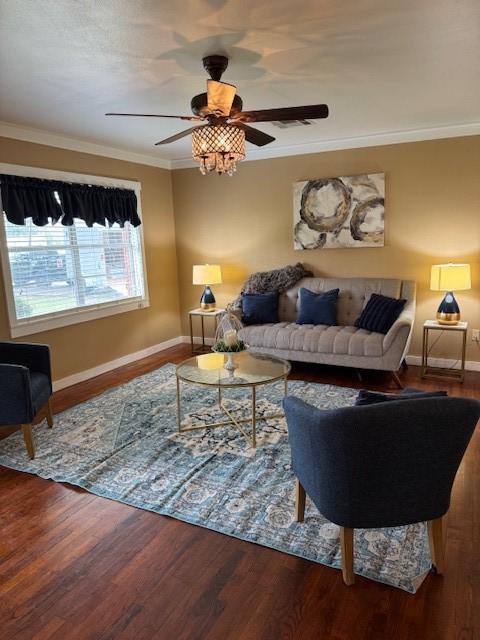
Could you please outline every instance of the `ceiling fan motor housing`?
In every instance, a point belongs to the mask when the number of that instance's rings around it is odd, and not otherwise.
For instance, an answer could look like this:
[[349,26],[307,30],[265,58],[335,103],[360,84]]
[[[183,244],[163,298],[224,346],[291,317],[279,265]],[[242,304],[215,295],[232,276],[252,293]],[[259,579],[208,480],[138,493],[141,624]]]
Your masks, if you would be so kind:
[[[206,92],[197,95],[192,98],[191,103],[191,109],[193,113],[198,116],[204,116],[209,114],[208,105],[208,98]],[[231,106],[230,115],[233,115],[241,111],[243,107],[243,101],[239,95],[235,95]]]

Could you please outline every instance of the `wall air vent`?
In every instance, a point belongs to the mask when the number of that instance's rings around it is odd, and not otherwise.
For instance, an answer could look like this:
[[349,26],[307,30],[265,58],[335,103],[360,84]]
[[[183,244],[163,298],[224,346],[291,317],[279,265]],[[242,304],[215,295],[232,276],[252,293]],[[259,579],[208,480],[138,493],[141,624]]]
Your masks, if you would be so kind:
[[308,120],[290,120],[288,121],[272,121],[271,125],[272,124],[277,127],[281,129],[283,129],[301,126],[305,125],[309,125],[313,124],[313,122]]

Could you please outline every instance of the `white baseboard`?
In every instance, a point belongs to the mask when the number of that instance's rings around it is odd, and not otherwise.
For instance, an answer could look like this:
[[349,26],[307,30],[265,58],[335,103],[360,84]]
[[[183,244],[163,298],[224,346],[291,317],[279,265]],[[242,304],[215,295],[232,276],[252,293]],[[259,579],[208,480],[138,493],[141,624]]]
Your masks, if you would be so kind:
[[[76,384],[149,356],[166,349],[183,343],[190,344],[190,336],[183,335],[171,339],[136,352],[121,357],[94,367],[57,380],[53,381],[53,390],[56,391]],[[438,358],[429,358],[429,364],[435,367],[460,369],[459,363],[452,359]],[[465,366],[466,370],[475,371],[480,371],[480,361],[466,361]],[[406,358],[407,363],[413,365],[421,366],[421,356],[409,355]],[[205,338],[205,344],[211,346],[214,342],[214,338]],[[194,336],[194,344],[202,344],[202,339],[198,336]]]
[[[460,369],[460,362],[453,359],[429,357],[428,362],[429,366],[447,369]],[[408,355],[406,358],[407,364],[421,366],[423,357],[414,355]],[[480,371],[480,361],[465,361],[465,369],[472,371]]]
[[178,336],[174,338],[157,344],[142,350],[132,353],[83,371],[71,375],[57,380],[53,380],[53,390],[56,391],[84,381],[138,360],[144,358],[171,347],[176,346],[184,342],[183,337]]
[[[179,338],[180,342],[189,344],[191,340],[190,336],[180,336]],[[210,338],[206,337],[205,340],[205,344],[211,347],[214,343],[214,338]],[[194,344],[202,344],[202,339],[200,336],[196,336],[193,338]]]
[[[448,368],[460,369],[460,362],[453,359],[429,357],[429,366],[450,369]],[[408,364],[421,366],[422,359],[421,356],[413,355],[407,355],[406,360]],[[480,371],[480,361],[465,361],[465,370]],[[190,336],[181,336],[180,339],[182,343],[190,343]],[[205,338],[205,344],[211,346],[215,343],[213,338]],[[194,344],[202,344],[202,337],[194,337]]]
[[[429,357],[429,366],[450,369],[448,368],[460,369],[460,362],[453,359]],[[407,355],[406,360],[408,364],[421,366],[422,360],[421,356],[413,355]],[[465,361],[465,370],[480,371],[480,361]],[[190,343],[190,336],[181,336],[179,340],[183,343]],[[214,343],[214,338],[205,338],[205,344],[211,347]],[[202,338],[195,336],[194,339],[194,344],[202,344]]]

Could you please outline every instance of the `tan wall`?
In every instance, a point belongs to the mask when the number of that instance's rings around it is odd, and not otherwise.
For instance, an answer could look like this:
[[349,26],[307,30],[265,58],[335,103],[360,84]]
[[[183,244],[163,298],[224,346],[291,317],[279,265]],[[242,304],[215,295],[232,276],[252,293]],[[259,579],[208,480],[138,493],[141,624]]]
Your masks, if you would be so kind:
[[[218,303],[223,305],[236,296],[242,281],[253,271],[274,268],[298,261],[304,262],[318,275],[396,277],[418,281],[418,299],[416,326],[411,354],[421,354],[421,325],[426,318],[433,318],[442,294],[429,291],[430,264],[449,261],[471,263],[474,289],[456,295],[464,317],[475,328],[480,328],[480,136],[357,149],[241,163],[235,177],[202,176],[196,168],[173,171],[173,184],[183,333],[187,333],[187,310],[199,304],[200,288],[191,286],[191,266],[196,263],[221,263],[225,283],[214,288]],[[292,183],[302,180],[382,171],[386,173],[386,247],[379,248],[294,251],[292,237]],[[440,340],[433,354],[442,357],[456,357],[457,350],[448,337]],[[470,332],[468,338],[468,359],[480,361],[480,345],[472,343]]]
[[[9,163],[141,181],[141,194],[147,270],[151,307],[23,337],[18,339],[51,344],[55,380],[140,350],[178,336],[180,332],[175,238],[171,184],[171,173],[167,170],[123,161],[4,138],[0,138],[0,162]],[[0,287],[0,340],[10,339],[4,290],[2,280]]]
[[[420,326],[425,318],[433,317],[441,295],[427,290],[430,264],[441,261],[467,261],[472,264],[474,289],[457,295],[465,319],[475,328],[480,328],[480,137],[463,138],[342,151],[244,163],[233,178],[201,175],[196,169],[177,170],[173,173],[157,168],[0,137],[0,161],[17,164],[136,180],[142,182],[142,202],[148,279],[151,304],[149,308],[19,338],[51,344],[56,379],[90,368],[188,332],[186,311],[199,304],[200,288],[191,286],[191,267],[193,263],[218,262],[222,265],[225,284],[214,287],[218,303],[223,304],[235,297],[243,280],[253,271],[277,267],[302,260],[318,274],[399,277],[416,279],[419,289],[416,331],[411,353],[420,354]],[[385,248],[303,251],[294,251],[292,237],[292,183],[302,179],[386,171],[386,244]],[[0,280],[0,340],[10,339],[3,286]],[[437,345],[435,355],[454,358],[456,351],[453,344],[446,339]],[[468,359],[480,361],[480,348],[468,339]],[[172,177],[178,256],[176,256],[171,181]],[[182,326],[179,320],[178,289],[180,293]]]

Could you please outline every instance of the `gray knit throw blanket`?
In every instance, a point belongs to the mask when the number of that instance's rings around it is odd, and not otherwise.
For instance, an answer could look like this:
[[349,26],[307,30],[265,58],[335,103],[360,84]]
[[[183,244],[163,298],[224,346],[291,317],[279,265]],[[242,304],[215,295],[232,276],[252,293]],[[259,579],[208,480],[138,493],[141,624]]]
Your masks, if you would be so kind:
[[227,310],[236,310],[241,309],[242,303],[242,294],[247,293],[260,293],[275,292],[282,293],[295,285],[301,278],[314,276],[312,272],[305,269],[301,262],[294,265],[289,265],[282,268],[264,272],[258,272],[251,275],[243,285],[241,291],[241,295],[227,306]]

